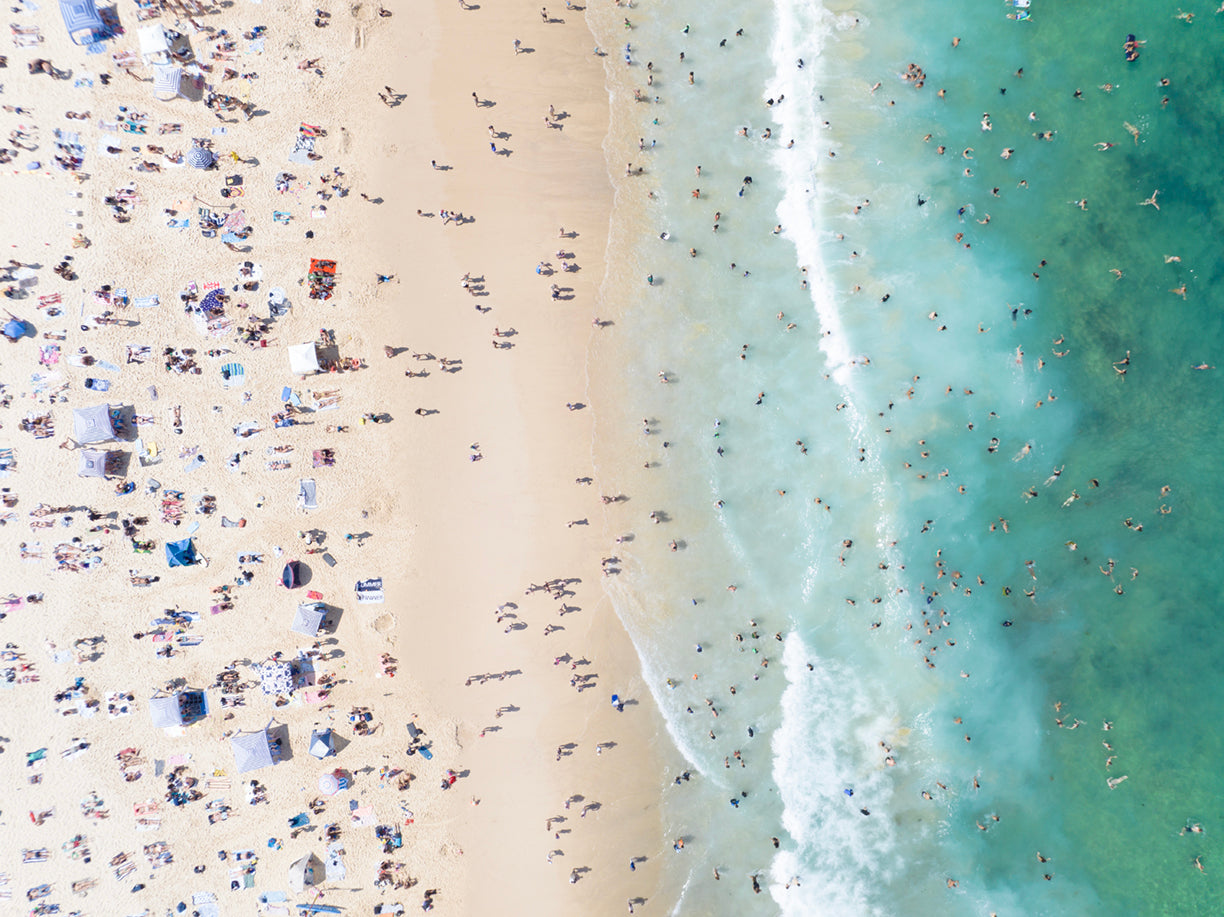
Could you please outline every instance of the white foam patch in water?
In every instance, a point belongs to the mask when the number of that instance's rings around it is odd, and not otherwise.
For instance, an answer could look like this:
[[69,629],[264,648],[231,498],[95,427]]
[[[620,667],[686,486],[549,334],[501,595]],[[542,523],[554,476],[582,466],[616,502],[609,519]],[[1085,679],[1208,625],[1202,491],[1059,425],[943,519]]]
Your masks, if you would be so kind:
[[[777,21],[771,53],[776,67],[776,89],[786,100],[771,109],[781,136],[793,140],[799,150],[817,150],[822,121],[818,88],[824,44],[835,29],[851,27],[854,17],[838,17],[816,3],[801,3],[785,0],[776,4]],[[809,287],[823,333],[821,347],[828,359],[830,373],[839,384],[847,388],[856,362],[838,312],[822,251],[825,235],[819,227],[818,202],[827,191],[820,186],[816,163],[783,145],[774,152],[774,163],[783,177],[784,196],[777,209],[778,218],[797,249],[800,265],[807,267]],[[797,67],[798,60],[804,60],[804,68]]]
[[[894,785],[880,763],[878,738],[896,731],[896,711],[889,699],[870,689],[846,668],[815,653],[793,633],[786,640],[782,663],[789,683],[782,696],[783,722],[773,737],[773,776],[785,808],[782,822],[793,843],[773,860],[771,894],[786,913],[855,917],[886,912],[878,906],[875,890],[903,867],[896,826],[887,813],[893,803]],[[800,888],[784,888],[795,875],[801,878]]]

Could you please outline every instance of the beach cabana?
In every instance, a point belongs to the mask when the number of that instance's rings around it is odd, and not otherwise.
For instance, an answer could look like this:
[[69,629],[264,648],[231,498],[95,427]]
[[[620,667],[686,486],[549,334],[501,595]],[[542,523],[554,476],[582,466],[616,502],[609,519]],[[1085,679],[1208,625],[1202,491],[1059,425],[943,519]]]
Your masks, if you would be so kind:
[[301,893],[306,887],[314,885],[324,877],[323,863],[318,857],[311,853],[290,864],[288,875],[288,883],[291,890],[295,893]]
[[248,733],[237,733],[230,738],[231,748],[234,755],[236,769],[240,774],[270,766],[274,763],[266,729]]
[[167,562],[170,567],[189,566],[197,563],[197,557],[192,539],[188,538],[180,541],[166,543],[165,548]]
[[73,416],[74,439],[78,442],[84,444],[115,441],[117,437],[112,420],[109,405],[102,404],[87,408],[74,409]]
[[77,476],[84,477],[105,477],[116,473],[115,466],[118,459],[122,454],[96,450],[81,450]]
[[294,678],[293,667],[289,662],[270,660],[259,667],[261,686],[263,693],[270,696],[290,695],[294,687]]
[[304,376],[320,372],[321,368],[318,359],[317,347],[314,342],[295,345],[291,345],[288,349],[290,368],[294,374]]
[[149,702],[150,715],[154,726],[160,728],[186,726],[208,715],[207,695],[202,691],[183,691],[172,694],[159,694],[151,698]]
[[171,51],[168,37],[163,26],[158,23],[138,29],[140,52],[145,64],[150,66],[171,64]]
[[330,728],[323,730],[312,730],[309,746],[309,753],[316,758],[321,760],[336,753],[334,732]]
[[313,602],[298,605],[297,609],[290,627],[291,631],[311,638],[317,637],[326,615],[326,610],[322,603]]
[[149,702],[149,709],[153,725],[158,728],[174,727],[183,725],[183,718],[179,703],[178,694],[152,697]]
[[159,65],[153,67],[153,92],[155,97],[162,101],[171,101],[179,96],[181,87],[183,74],[181,68],[169,65]]
[[104,23],[96,8],[94,0],[60,0],[59,6],[66,30],[75,45],[90,45],[96,40],[96,36],[105,31]]

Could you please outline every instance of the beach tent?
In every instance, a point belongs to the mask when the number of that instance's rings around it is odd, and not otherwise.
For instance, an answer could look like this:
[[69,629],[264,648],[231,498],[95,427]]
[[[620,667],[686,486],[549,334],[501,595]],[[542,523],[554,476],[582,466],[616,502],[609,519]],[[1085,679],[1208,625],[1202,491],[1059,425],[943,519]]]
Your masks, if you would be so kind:
[[272,696],[287,695],[292,693],[294,685],[293,667],[289,662],[271,660],[262,664],[259,669],[260,673],[261,687],[264,694]]
[[95,41],[95,33],[104,32],[104,23],[96,8],[94,0],[60,0],[60,10],[67,31],[74,44],[81,45],[89,45]]
[[162,101],[170,101],[179,96],[183,74],[181,68],[167,65],[158,65],[153,67],[153,90],[155,97]]
[[299,605],[297,609],[290,627],[291,631],[312,638],[317,637],[319,630],[326,615],[326,611],[322,603],[314,602]]
[[290,368],[293,373],[303,376],[320,372],[321,368],[318,361],[317,349],[315,343],[311,342],[297,345],[291,345],[288,349]]
[[299,859],[289,866],[288,883],[291,890],[296,893],[302,892],[305,887],[313,885],[322,880],[324,873],[322,861],[312,853]]
[[246,733],[237,733],[231,737],[231,748],[234,755],[236,768],[240,774],[270,766],[274,763],[266,729],[262,729],[256,732]]
[[311,755],[320,760],[336,753],[334,732],[330,728],[323,730],[313,730],[310,738],[309,751]]
[[171,61],[170,45],[168,37],[162,25],[154,24],[140,29],[138,33],[141,56],[147,65],[169,65]]
[[165,548],[167,563],[171,567],[195,565],[197,559],[192,539],[188,538],[180,541],[166,543]]
[[281,579],[282,585],[289,589],[296,588],[301,583],[301,570],[299,561],[294,560],[288,562],[283,569]]
[[160,728],[189,725],[207,715],[208,711],[206,695],[203,691],[184,691],[169,695],[159,694],[150,699],[149,704],[151,718],[154,726]]
[[183,725],[183,718],[177,693],[173,695],[157,696],[150,699],[149,704],[150,713],[153,725],[158,728],[174,727]]
[[114,441],[117,437],[111,418],[109,405],[102,404],[87,408],[74,409],[73,413],[74,439],[78,442],[83,444]]
[[80,461],[78,471],[78,477],[106,477],[107,473],[106,465],[109,453],[104,451],[88,450],[83,450],[80,454]]

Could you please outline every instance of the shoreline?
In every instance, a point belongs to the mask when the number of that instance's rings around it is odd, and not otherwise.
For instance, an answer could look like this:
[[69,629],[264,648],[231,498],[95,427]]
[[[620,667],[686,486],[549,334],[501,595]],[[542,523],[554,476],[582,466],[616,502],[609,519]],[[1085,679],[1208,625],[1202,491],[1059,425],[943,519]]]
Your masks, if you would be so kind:
[[[475,224],[443,227],[426,218],[407,241],[417,258],[441,269],[419,280],[412,297],[434,306],[421,320],[441,351],[465,345],[463,371],[443,388],[412,379],[414,390],[463,430],[447,432],[447,456],[404,442],[413,476],[438,484],[419,494],[421,523],[407,589],[440,577],[445,592],[433,600],[449,612],[414,625],[417,636],[441,649],[421,676],[443,696],[454,693],[458,738],[473,771],[469,795],[482,801],[451,810],[468,866],[466,912],[483,914],[519,901],[540,913],[572,913],[576,893],[586,908],[601,912],[614,902],[654,896],[661,764],[651,742],[664,731],[651,701],[636,710],[656,719],[645,725],[609,708],[607,696],[645,698],[635,651],[602,589],[600,560],[613,542],[593,485],[576,485],[574,479],[592,475],[593,409],[567,411],[564,404],[602,400],[586,387],[592,316],[600,309],[613,193],[603,152],[609,121],[603,62],[585,51],[591,33],[574,12],[567,22],[534,23],[535,9],[454,11],[440,6],[430,81],[434,137],[418,137],[413,167],[424,172],[436,149],[443,172],[425,171],[424,190],[404,210],[470,207]],[[551,600],[522,590],[553,578],[577,578],[563,604],[582,609],[558,618]],[[513,349],[472,354],[471,337],[511,325]],[[455,674],[515,670],[526,673],[503,682],[463,687]],[[456,561],[459,553],[481,559],[482,578],[471,582]],[[469,297],[458,284],[464,273],[481,278],[488,297]],[[430,528],[458,508],[472,520],[447,532]],[[567,676],[595,673],[590,689],[570,696]],[[554,249],[572,252],[580,272],[562,272]],[[547,288],[553,283],[572,288],[572,301],[551,302]],[[608,857],[651,856],[632,872]],[[492,142],[514,153],[495,157],[488,148],[490,124],[502,135]],[[515,619],[490,620],[507,601],[516,604]],[[557,273],[541,278],[532,270],[537,261],[551,262]],[[585,867],[575,890],[564,889],[568,871]],[[480,443],[481,462],[459,460],[472,443]],[[565,653],[590,666],[546,665]],[[550,104],[563,117],[553,129],[542,122]],[[569,818],[547,832],[543,823],[551,816]],[[470,106],[472,91],[494,105]],[[525,633],[503,633],[513,623],[527,624]],[[468,542],[457,545],[452,533],[467,530]],[[522,708],[497,718],[499,705]],[[579,819],[571,810],[598,804]],[[514,39],[532,50],[514,54]],[[408,341],[419,334],[407,318]],[[566,629],[544,636],[549,624]],[[472,304],[494,310],[479,316]]]

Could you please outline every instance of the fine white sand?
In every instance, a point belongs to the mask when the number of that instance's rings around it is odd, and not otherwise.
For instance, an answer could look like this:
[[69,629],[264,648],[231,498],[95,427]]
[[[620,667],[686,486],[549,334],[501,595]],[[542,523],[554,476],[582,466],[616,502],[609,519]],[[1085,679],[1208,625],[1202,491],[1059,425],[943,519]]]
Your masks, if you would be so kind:
[[[600,557],[613,553],[597,486],[574,483],[592,473],[592,415],[586,383],[585,349],[594,331],[611,193],[600,144],[609,119],[602,72],[579,12],[561,12],[547,25],[529,3],[376,8],[332,6],[324,29],[306,4],[244,3],[193,17],[209,30],[267,28],[262,54],[239,36],[233,69],[259,78],[222,81],[216,41],[170,11],[151,21],[181,28],[221,91],[252,102],[258,114],[216,117],[197,101],[162,102],[111,63],[111,52],[137,49],[135,7],[119,7],[125,33],[94,56],[70,45],[53,6],[16,16],[46,37],[40,47],[10,49],[3,100],[33,114],[0,113],[7,130],[37,124],[38,148],[3,168],[4,231],[13,259],[39,266],[37,283],[6,306],[36,327],[36,338],[0,344],[0,380],[12,402],[0,415],[0,448],[14,448],[16,471],[0,481],[18,501],[0,534],[0,593],[44,595],[42,603],[8,608],[0,632],[37,681],[3,686],[3,871],[16,899],[41,882],[53,885],[48,901],[101,913],[152,912],[211,890],[225,913],[250,913],[259,893],[287,889],[288,864],[308,852],[324,855],[323,825],[339,824],[347,878],[323,884],[321,902],[366,913],[379,900],[416,908],[429,888],[440,913],[615,913],[656,889],[661,725],[638,675],[634,652],[602,590]],[[326,700],[276,706],[256,688],[232,711],[211,690],[212,715],[176,735],[151,726],[147,698],[168,683],[207,689],[226,665],[311,648],[287,627],[308,588],[341,611],[317,669],[340,680]],[[134,494],[116,495],[114,483],[77,477],[78,451],[56,447],[72,434],[72,409],[110,402],[153,420],[138,430],[162,460],[144,468],[125,442]],[[283,286],[294,308],[270,328],[266,349],[202,334],[177,297],[191,282],[233,288],[244,259],[262,266],[259,290],[230,292],[228,317],[267,316],[267,289]],[[290,760],[251,775],[267,788],[268,804],[248,806],[226,736],[274,722],[288,728]],[[289,371],[286,346],[316,339],[329,328],[341,356],[365,361],[363,370],[296,379]],[[162,801],[159,830],[138,830],[133,807],[166,795],[156,764],[183,765],[205,797],[178,809]],[[238,254],[199,234],[197,207],[244,210],[253,231]],[[160,659],[150,621],[172,608],[201,614],[187,632],[201,642]],[[352,780],[294,840],[287,822],[316,797],[319,774],[342,767]],[[159,295],[159,307],[116,309],[124,325],[94,326],[94,292],[107,284],[133,298]],[[302,415],[298,427],[272,428],[286,384],[309,406],[311,392],[338,392],[338,407]],[[173,167],[147,145],[185,151],[198,136],[224,157],[219,172]],[[81,134],[85,181],[50,167],[56,127]],[[338,261],[336,297],[310,301],[303,283],[311,257]],[[371,827],[351,823],[350,799],[402,833],[404,846],[384,855]],[[95,524],[142,516],[154,552],[138,555],[120,532],[89,532]],[[56,571],[53,549],[77,538],[102,565],[83,572]],[[186,536],[191,525],[204,565],[167,569],[162,544]],[[258,857],[253,890],[230,891],[232,862],[216,852],[248,849]],[[314,163],[287,162],[300,122],[324,128]],[[313,726],[334,726],[347,745],[320,763],[305,750]],[[102,199],[132,181],[140,198],[129,223],[115,223]],[[182,525],[165,524],[149,479],[186,497]],[[80,679],[99,707],[90,718],[53,699]],[[148,115],[146,135],[101,130],[123,107]],[[310,584],[288,593],[277,581],[286,558],[307,562]],[[200,374],[167,372],[162,350],[193,347]],[[424,728],[434,759],[404,755],[410,719]],[[355,581],[382,575],[385,604],[357,604]],[[381,862],[418,881],[410,891],[375,887]],[[51,414],[56,435],[42,440],[18,428],[24,415]],[[35,56],[73,73],[63,82],[25,72]],[[371,709],[374,734],[355,736],[347,714],[356,705]],[[142,848],[167,841],[175,862],[152,871]],[[298,536],[309,528],[325,532],[332,568]],[[317,481],[318,510],[297,507],[297,479]],[[138,748],[140,779],[125,781],[115,753]],[[132,692],[131,716],[110,718],[106,695]],[[209,611],[243,568],[255,578],[232,589],[233,609]],[[526,588],[555,578],[571,581],[562,600]],[[72,859],[60,845],[85,834],[92,860]],[[78,279],[64,282],[49,269],[70,252]],[[244,383],[223,388],[220,366],[242,363]],[[80,801],[94,792],[110,817],[86,818]],[[108,861],[126,852],[138,869],[118,880]],[[226,174],[243,176],[241,199],[221,198]],[[39,503],[73,508],[68,516],[29,517]],[[22,865],[22,848],[50,850],[49,863]],[[206,804],[224,799],[229,818],[210,826]],[[312,450],[335,449],[335,466],[312,468]],[[41,543],[43,561],[20,561],[20,543]],[[148,589],[129,585],[128,569],[161,578]],[[38,309],[38,297],[59,293],[61,316]],[[39,366],[39,346],[59,344],[58,363]],[[607,702],[612,692],[641,701],[621,714]],[[151,348],[143,363],[125,363],[128,344]],[[561,274],[557,250],[571,253],[581,271]],[[395,678],[380,677],[380,653],[398,660]],[[439,209],[462,212],[471,222],[443,226]],[[471,674],[514,672],[513,676],[464,686]],[[481,279],[481,297],[459,286],[464,272]],[[83,902],[71,890],[78,879],[98,883]],[[510,135],[493,141],[512,155],[492,154],[487,126]],[[550,104],[565,115],[558,130],[543,123]],[[193,513],[200,496],[215,496],[215,513]],[[378,99],[386,84],[403,97],[391,108]],[[263,431],[243,440],[231,431],[245,421]],[[284,195],[273,186],[280,170],[295,175]],[[46,761],[27,768],[26,754],[46,747]],[[108,392],[86,390],[87,377],[110,381]],[[447,768],[461,775],[450,791],[439,789]],[[336,169],[345,197],[320,180]],[[72,366],[86,355],[120,367]],[[116,158],[99,154],[99,140],[123,148]],[[93,244],[73,250],[74,223]],[[384,412],[390,423],[362,424],[362,414]],[[182,123],[182,134],[159,135],[159,123]],[[318,57],[323,78],[295,66]],[[263,554],[263,564],[238,566],[243,553]],[[570,687],[573,675],[591,676],[589,691]],[[60,754],[81,740],[90,748],[70,759]],[[141,160],[162,164],[162,172],[133,171]],[[181,406],[182,434],[172,430],[172,407]],[[559,269],[551,278],[535,274],[541,260]],[[89,121],[65,120],[63,111],[91,112]],[[549,284],[572,288],[553,302]],[[191,449],[206,461],[187,472]],[[92,651],[74,641],[104,636]],[[85,506],[110,517],[90,523]],[[650,856],[631,874],[629,857]]]

